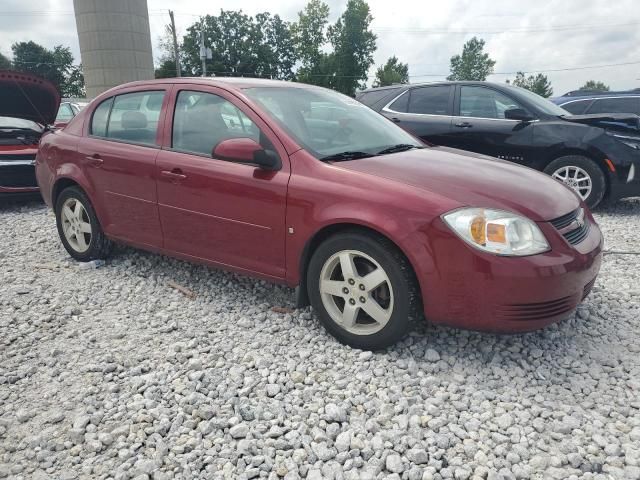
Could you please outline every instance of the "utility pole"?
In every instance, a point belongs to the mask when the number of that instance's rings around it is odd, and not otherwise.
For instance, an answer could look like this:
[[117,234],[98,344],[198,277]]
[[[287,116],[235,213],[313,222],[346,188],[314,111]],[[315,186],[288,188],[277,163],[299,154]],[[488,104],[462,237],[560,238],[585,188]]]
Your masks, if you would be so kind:
[[212,58],[212,49],[205,46],[205,41],[204,24],[202,24],[200,34],[200,56],[202,63],[202,77],[206,77],[206,60]]
[[172,10],[169,10],[169,14],[171,22],[170,28],[173,40],[173,44],[174,54],[176,69],[176,76],[179,77],[181,76],[181,68],[180,64],[179,53],[176,28],[175,26],[174,13]]

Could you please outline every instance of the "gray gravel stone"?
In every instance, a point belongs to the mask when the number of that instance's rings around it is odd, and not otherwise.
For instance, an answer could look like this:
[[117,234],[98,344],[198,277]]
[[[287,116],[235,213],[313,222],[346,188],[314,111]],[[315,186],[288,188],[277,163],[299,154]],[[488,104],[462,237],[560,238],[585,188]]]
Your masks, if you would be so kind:
[[[578,312],[562,322],[533,333],[507,336],[469,332],[419,323],[411,336],[382,352],[363,352],[340,345],[323,331],[309,308],[275,313],[272,307],[293,307],[293,290],[120,246],[102,269],[80,271],[58,242],[54,220],[40,204],[0,206],[0,402],[0,479],[113,480],[279,479],[294,480],[544,479],[583,480],[640,479],[640,255],[605,255],[598,281]],[[640,200],[628,200],[594,213],[605,233],[607,250],[638,250]],[[197,294],[192,300],[166,285],[171,279]]]

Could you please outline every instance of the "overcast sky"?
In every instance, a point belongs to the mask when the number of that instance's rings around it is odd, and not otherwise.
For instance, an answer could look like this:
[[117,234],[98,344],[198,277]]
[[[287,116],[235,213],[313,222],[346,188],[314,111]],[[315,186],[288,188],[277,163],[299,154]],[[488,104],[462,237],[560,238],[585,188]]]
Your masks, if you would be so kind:
[[[450,56],[460,52],[465,41],[475,35],[487,41],[486,49],[496,62],[496,73],[488,79],[501,82],[515,75],[500,74],[518,71],[541,71],[549,75],[556,95],[577,88],[590,79],[603,81],[615,89],[640,88],[640,10],[637,0],[525,0],[516,3],[511,0],[401,0],[368,0],[374,19],[372,28],[378,37],[375,57],[376,65],[383,63],[389,56],[395,55],[408,64],[412,82],[443,79],[448,73]],[[10,53],[10,45],[15,41],[33,40],[50,48],[58,44],[70,46],[79,63],[80,59],[72,0],[1,0],[0,5],[0,51],[6,55]],[[295,20],[306,0],[218,0],[214,1],[190,0],[148,0],[154,57],[159,57],[158,40],[168,19],[167,8],[175,9],[178,30],[182,32],[202,14],[217,14],[220,9],[242,9],[245,13],[252,14],[267,10],[288,20]],[[346,0],[328,0],[331,10],[331,22],[344,10]],[[627,63],[625,65],[562,71],[557,70]]]

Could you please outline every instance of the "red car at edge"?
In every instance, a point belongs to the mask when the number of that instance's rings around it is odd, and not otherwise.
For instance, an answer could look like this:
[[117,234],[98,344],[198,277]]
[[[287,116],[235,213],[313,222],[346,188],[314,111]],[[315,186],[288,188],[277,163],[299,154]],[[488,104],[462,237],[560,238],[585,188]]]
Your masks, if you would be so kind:
[[298,305],[310,303],[325,328],[343,342],[366,350],[385,347],[405,336],[411,318],[424,316],[430,323],[495,332],[531,331],[567,317],[589,293],[600,267],[603,237],[589,210],[569,188],[537,171],[488,157],[425,144],[355,100],[325,89],[297,83],[235,78],[184,78],[127,83],[97,97],[62,130],[43,135],[36,161],[36,174],[43,198],[54,209],[61,241],[69,254],[81,262],[109,256],[113,241],[298,287]]

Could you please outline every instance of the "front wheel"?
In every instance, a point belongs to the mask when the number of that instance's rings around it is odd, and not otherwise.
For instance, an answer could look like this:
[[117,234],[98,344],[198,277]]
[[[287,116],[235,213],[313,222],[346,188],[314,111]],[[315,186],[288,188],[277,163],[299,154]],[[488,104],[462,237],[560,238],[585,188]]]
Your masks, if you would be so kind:
[[79,187],[73,186],[62,191],[56,201],[55,210],[57,227],[60,238],[67,252],[75,259],[83,262],[87,262],[96,259],[104,259],[109,255],[112,249],[112,242],[105,236],[91,203],[86,195]]
[[408,332],[411,318],[417,316],[419,301],[415,279],[411,268],[406,259],[393,244],[384,238],[358,232],[337,234],[323,242],[312,255],[307,274],[308,293],[312,305],[325,328],[341,342],[360,349],[371,350],[384,348],[393,344]]
[[602,200],[606,192],[606,180],[603,172],[597,164],[589,158],[583,156],[573,155],[558,158],[550,163],[543,171],[574,190],[587,205],[591,208],[595,208]]

